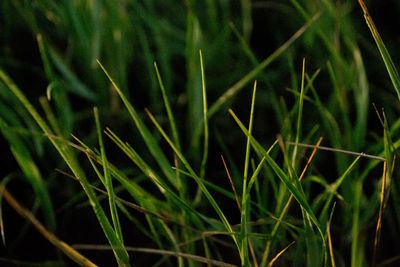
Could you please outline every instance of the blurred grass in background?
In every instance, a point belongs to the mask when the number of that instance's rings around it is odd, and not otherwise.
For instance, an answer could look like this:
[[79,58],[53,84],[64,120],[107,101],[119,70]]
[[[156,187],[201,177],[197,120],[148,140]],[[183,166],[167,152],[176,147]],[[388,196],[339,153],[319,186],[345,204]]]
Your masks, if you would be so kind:
[[[118,246],[154,248],[201,256],[239,265],[265,265],[294,239],[297,243],[285,251],[275,264],[307,266],[330,265],[326,222],[330,223],[334,259],[339,267],[372,265],[373,243],[381,195],[382,165],[380,161],[318,150],[301,183],[297,182],[311,152],[303,148],[282,144],[268,151],[279,134],[284,141],[314,144],[323,136],[322,145],[385,157],[388,161],[387,190],[391,190],[383,217],[382,238],[377,254],[378,263],[398,256],[400,215],[398,173],[390,180],[392,157],[399,144],[399,103],[382,60],[356,1],[307,0],[267,1],[108,1],[13,1],[3,0],[0,4],[0,118],[1,144],[4,160],[1,174],[3,183],[43,221],[48,229],[68,243],[111,244],[118,263],[195,266],[196,262],[189,258],[151,255],[141,252],[128,252]],[[12,212],[4,210],[6,245],[0,257],[22,261],[64,265],[70,263],[55,250],[41,249],[42,237],[28,238],[33,230]],[[383,3],[366,3],[395,64],[398,60],[398,29],[385,19],[396,17],[400,9],[395,0]],[[116,264],[111,253],[96,250],[82,252],[96,263]],[[240,129],[227,111],[229,107],[246,126],[251,107],[253,131]],[[171,139],[170,144],[145,113],[146,107]],[[144,208],[142,212],[132,211],[119,200],[117,195]],[[220,156],[225,158],[238,198],[234,195]],[[287,212],[285,207],[291,194],[298,201]],[[77,177],[85,190],[78,183],[54,169],[58,169]],[[109,196],[95,192],[91,185],[104,188]],[[252,102],[252,87],[257,79],[257,94]],[[383,125],[371,104],[376,103]],[[80,144],[81,151],[70,146],[68,142]],[[93,106],[98,107],[98,113],[93,114]],[[95,212],[91,212],[88,196]],[[236,202],[243,204],[238,211]],[[199,55],[201,49],[204,68]],[[75,135],[82,144],[70,136]]]

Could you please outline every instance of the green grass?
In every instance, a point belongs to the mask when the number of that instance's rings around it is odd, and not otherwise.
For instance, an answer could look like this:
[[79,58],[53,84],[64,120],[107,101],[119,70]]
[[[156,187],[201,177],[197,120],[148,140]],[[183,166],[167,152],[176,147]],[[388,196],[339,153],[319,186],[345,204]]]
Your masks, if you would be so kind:
[[[38,0],[33,3],[6,0],[0,3],[0,130],[5,158],[2,172],[0,225],[5,249],[0,254],[0,262],[11,263],[70,265],[69,258],[80,264],[179,266],[198,266],[199,262],[212,266],[373,266],[391,261],[398,262],[396,249],[400,244],[394,237],[400,234],[400,191],[395,156],[400,145],[399,95],[400,79],[395,64],[398,54],[383,44],[394,40],[378,31],[380,21],[373,22],[374,10],[368,12],[363,2],[333,1],[290,0],[277,3],[242,0],[236,6],[225,0],[175,3],[168,1],[49,1]],[[30,241],[26,239],[36,228],[43,236]],[[52,251],[45,250],[46,239],[55,247]],[[20,234],[13,232],[13,224],[24,229]],[[34,256],[24,255],[23,249],[31,250]],[[6,202],[26,220],[19,218]]]

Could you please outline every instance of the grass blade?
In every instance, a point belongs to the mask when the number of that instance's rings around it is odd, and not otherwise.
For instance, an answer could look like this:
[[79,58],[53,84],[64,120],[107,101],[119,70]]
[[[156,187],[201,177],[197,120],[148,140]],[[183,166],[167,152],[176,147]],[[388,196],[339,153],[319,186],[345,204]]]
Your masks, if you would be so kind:
[[208,156],[209,142],[208,116],[207,114],[208,112],[207,102],[206,89],[206,84],[204,72],[203,58],[201,50],[199,51],[200,57],[200,64],[201,70],[202,84],[203,104],[203,111],[204,131],[204,135],[203,152],[203,156],[201,164],[200,173],[200,178],[204,178],[205,174],[205,170]]
[[27,110],[37,123],[45,134],[49,137],[49,139],[67,164],[76,177],[77,177],[89,199],[90,203],[99,222],[111,246],[116,249],[114,252],[116,258],[119,263],[124,263],[125,265],[129,265],[129,256],[126,252],[115,248],[121,248],[122,246],[113,229],[92,188],[90,187],[85,174],[81,168],[72,150],[64,143],[55,138],[50,128],[49,127],[25,96],[4,72],[0,68],[0,77],[8,87],[15,95]]
[[364,17],[369,28],[378,48],[382,58],[395,90],[399,100],[400,102],[400,77],[393,62],[389,53],[376,27],[375,26],[373,21],[363,0],[358,0],[359,3],[363,11],[364,15]]
[[251,138],[251,134],[253,125],[254,111],[255,101],[257,82],[255,81],[254,83],[252,100],[251,105],[250,118],[249,123],[247,140],[246,149],[243,179],[242,191],[241,220],[240,240],[241,242],[241,256],[242,266],[246,266],[250,264],[248,254],[248,245],[247,226],[247,222],[248,218],[247,217],[249,213],[248,208],[248,204],[247,200],[251,197],[248,193],[247,186],[248,173],[250,154]]

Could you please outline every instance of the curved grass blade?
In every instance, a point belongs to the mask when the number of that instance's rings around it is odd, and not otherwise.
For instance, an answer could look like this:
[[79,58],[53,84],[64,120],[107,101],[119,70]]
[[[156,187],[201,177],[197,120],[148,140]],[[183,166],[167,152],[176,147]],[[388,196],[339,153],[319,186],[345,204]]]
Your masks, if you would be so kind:
[[359,3],[363,11],[364,15],[364,17],[369,28],[378,48],[385,65],[386,68],[399,100],[400,102],[400,77],[393,62],[389,53],[376,27],[375,26],[373,21],[363,0],[358,0]]

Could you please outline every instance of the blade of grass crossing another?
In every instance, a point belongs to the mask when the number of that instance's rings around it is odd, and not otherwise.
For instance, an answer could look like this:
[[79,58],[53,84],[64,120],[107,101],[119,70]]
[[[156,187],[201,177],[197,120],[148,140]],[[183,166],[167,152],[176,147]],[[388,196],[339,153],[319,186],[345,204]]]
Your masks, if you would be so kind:
[[95,214],[113,250],[115,256],[119,265],[124,266],[129,266],[129,256],[126,250],[120,250],[123,246],[117,237],[110,223],[93,190],[90,186],[88,182],[85,174],[81,168],[71,148],[64,143],[54,138],[52,131],[36,110],[21,91],[0,68],[0,78],[15,95],[31,115],[42,130],[49,138],[49,139],[73,173],[78,179],[82,186],[87,196]]
[[231,226],[226,217],[215,200],[209,192],[202,180],[195,172],[181,152],[179,151],[171,140],[166,134],[165,132],[158,123],[152,114],[146,109],[146,111],[151,120],[156,127],[177,155],[191,175],[195,180],[199,187],[214,209],[221,220],[227,231],[232,234],[232,238],[239,249],[239,244]]
[[[300,182],[296,179],[290,179],[284,172],[269,155],[270,154],[261,147],[261,151],[260,151],[265,158],[269,165],[278,177],[285,185],[290,192],[296,200],[305,211],[309,215],[311,220],[317,228],[321,237],[322,241],[323,249],[325,256],[325,262],[326,260],[326,244],[325,237],[323,233],[322,228],[313,211],[310,206],[302,189]],[[229,110],[230,113],[235,120],[239,126],[243,125],[237,117],[232,110]],[[241,127],[242,131],[244,132],[246,136],[250,136],[246,129]]]
[[348,177],[349,174],[359,160],[361,156],[358,156],[351,164],[346,170],[341,177],[334,182],[330,187],[330,193],[326,202],[321,212],[320,216],[320,220],[321,222],[325,222],[327,220],[328,216],[328,210],[334,195],[335,195],[337,191],[343,182],[346,177]]
[[34,191],[37,198],[39,199],[42,211],[44,215],[45,221],[47,226],[51,231],[55,231],[56,227],[56,222],[54,210],[49,192],[46,183],[43,178],[37,165],[36,165],[22,139],[11,130],[9,125],[0,117],[0,131],[3,135],[10,145],[10,149],[27,180],[31,185]]
[[101,160],[104,172],[104,184],[106,188],[108,194],[109,200],[110,211],[114,228],[116,235],[120,240],[123,245],[123,237],[121,227],[119,220],[118,213],[115,202],[115,195],[112,182],[112,178],[108,167],[108,163],[105,151],[100,123],[98,111],[97,107],[94,108],[94,113],[97,131],[99,144],[100,148]]
[[[261,266],[265,266],[267,262],[272,242],[282,222],[284,217],[288,211],[293,198],[293,195],[291,195],[288,200],[279,217],[275,224],[271,233],[271,240],[268,241],[263,254]],[[320,138],[317,143],[312,152],[311,155],[308,160],[306,165],[303,170],[299,178],[300,182],[303,178],[312,160],[313,159],[318,147],[319,147],[321,142],[322,142],[322,138]]]

